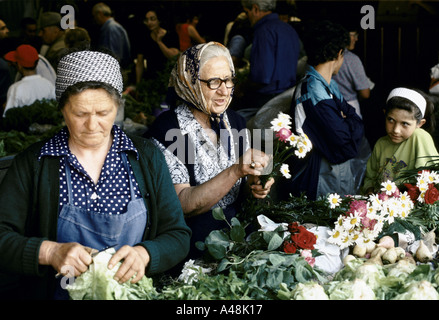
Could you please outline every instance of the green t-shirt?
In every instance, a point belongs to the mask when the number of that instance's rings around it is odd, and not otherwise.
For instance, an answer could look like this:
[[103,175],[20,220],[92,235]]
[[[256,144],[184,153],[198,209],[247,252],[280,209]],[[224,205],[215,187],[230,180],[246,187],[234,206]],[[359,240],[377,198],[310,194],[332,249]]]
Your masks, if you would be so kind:
[[417,128],[407,140],[397,144],[393,143],[387,135],[378,140],[369,159],[368,158],[366,173],[362,191],[364,192],[371,187],[374,187],[374,192],[378,192],[382,182],[389,180],[393,181],[403,170],[410,170],[424,166],[431,160],[430,156],[438,156],[434,141],[429,133],[421,128]]

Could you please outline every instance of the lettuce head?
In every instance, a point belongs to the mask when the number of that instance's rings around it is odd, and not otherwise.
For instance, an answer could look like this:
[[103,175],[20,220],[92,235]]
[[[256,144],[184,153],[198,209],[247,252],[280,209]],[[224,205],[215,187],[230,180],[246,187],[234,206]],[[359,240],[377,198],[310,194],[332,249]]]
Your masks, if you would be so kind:
[[133,284],[129,281],[122,284],[113,279],[122,262],[120,262],[111,270],[107,267],[111,256],[115,253],[114,249],[110,249],[100,253],[93,258],[93,263],[90,265],[88,270],[75,279],[74,283],[67,286],[66,288],[72,300],[148,300],[156,298],[159,295],[153,285],[152,279],[145,276],[138,282]]

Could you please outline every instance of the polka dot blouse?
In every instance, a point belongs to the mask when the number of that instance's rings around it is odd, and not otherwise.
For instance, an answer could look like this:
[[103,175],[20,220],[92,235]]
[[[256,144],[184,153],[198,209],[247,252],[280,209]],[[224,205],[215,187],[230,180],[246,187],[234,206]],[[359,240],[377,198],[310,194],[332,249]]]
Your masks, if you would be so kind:
[[41,149],[40,158],[44,156],[51,156],[60,157],[60,194],[59,213],[63,206],[69,202],[67,181],[66,177],[65,158],[66,156],[71,172],[71,178],[72,204],[77,207],[88,210],[86,212],[95,212],[113,214],[124,214],[127,210],[127,205],[131,198],[130,184],[128,179],[131,177],[135,190],[136,198],[140,198],[141,194],[130,165],[129,164],[130,176],[126,170],[120,153],[127,151],[137,151],[132,142],[118,126],[113,126],[113,142],[105,161],[100,177],[96,185],[79,162],[74,154],[72,154],[68,146],[68,130],[65,128],[48,141]]

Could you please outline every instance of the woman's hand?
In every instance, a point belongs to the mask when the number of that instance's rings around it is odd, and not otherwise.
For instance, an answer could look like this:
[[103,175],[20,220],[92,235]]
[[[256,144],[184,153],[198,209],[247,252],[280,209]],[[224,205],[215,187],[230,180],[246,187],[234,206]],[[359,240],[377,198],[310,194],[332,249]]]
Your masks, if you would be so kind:
[[257,176],[261,175],[263,170],[268,166],[269,162],[269,156],[263,152],[259,150],[255,149],[248,149],[238,161],[237,164],[238,172],[238,176],[242,178],[249,175]]
[[270,193],[271,187],[274,183],[275,182],[274,178],[270,177],[270,178],[265,184],[265,186],[263,186],[261,181],[259,177],[257,176],[249,176],[248,181],[253,197],[257,198],[258,199],[262,199],[264,198]]
[[39,261],[41,265],[51,265],[58,273],[68,277],[76,277],[87,271],[88,267],[92,262],[91,253],[93,249],[74,242],[68,243],[59,243],[51,241],[43,241],[40,248],[39,257]]
[[122,261],[122,263],[115,275],[114,279],[120,283],[124,283],[134,277],[131,281],[131,283],[135,283],[139,281],[145,274],[146,268],[150,260],[150,256],[145,248],[141,246],[136,246],[132,247],[127,245],[125,245],[118,250],[112,257],[109,262],[108,267],[111,270],[118,262]]

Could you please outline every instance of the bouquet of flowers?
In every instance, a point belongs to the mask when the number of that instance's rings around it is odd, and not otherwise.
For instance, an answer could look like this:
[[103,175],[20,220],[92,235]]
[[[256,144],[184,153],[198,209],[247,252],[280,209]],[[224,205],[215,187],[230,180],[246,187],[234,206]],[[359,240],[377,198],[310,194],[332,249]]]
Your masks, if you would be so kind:
[[407,189],[407,193],[413,202],[415,206],[411,213],[410,222],[424,229],[431,230],[436,229],[439,225],[439,189],[438,191],[439,176],[438,172],[434,170],[420,170],[416,176],[416,183],[404,183],[405,188]]
[[276,139],[272,159],[272,171],[264,178],[266,182],[271,177],[278,176],[280,171],[282,176],[288,179],[291,178],[289,167],[285,162],[290,156],[294,155],[300,158],[304,158],[308,152],[312,149],[312,144],[311,142],[305,133],[295,134],[291,132],[291,117],[287,114],[280,112],[277,117],[271,121],[271,129],[275,132]]
[[[405,219],[409,214],[413,208],[414,204],[407,191],[401,192],[393,181],[386,181],[381,184],[382,188],[380,193],[371,195],[365,199],[357,198],[351,201],[349,208],[344,214],[340,215],[335,223],[335,227],[329,232],[328,242],[338,245],[342,249],[356,244],[363,245],[375,240],[381,232],[385,226],[392,224],[397,219]],[[331,208],[336,208],[342,201],[339,195],[335,194],[329,194],[328,199]]]
[[416,202],[428,204],[433,204],[439,200],[439,191],[436,186],[439,182],[439,174],[435,171],[423,170],[419,172],[416,180],[416,184],[414,185],[407,183],[403,185],[408,189],[408,193],[413,202]]

